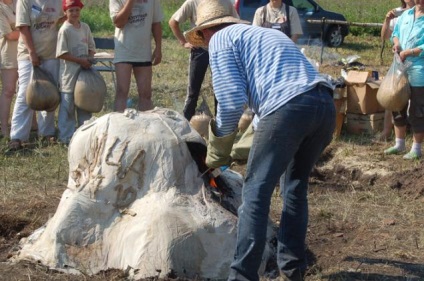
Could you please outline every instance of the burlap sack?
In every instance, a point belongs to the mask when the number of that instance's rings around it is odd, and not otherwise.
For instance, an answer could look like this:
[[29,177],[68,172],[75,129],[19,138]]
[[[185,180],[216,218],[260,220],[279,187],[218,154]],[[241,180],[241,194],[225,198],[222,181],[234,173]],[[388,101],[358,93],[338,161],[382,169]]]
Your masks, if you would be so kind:
[[74,102],[77,107],[84,110],[88,112],[94,113],[99,112],[102,110],[107,90],[106,84],[103,78],[98,71],[92,69],[82,69],[79,74],[75,85],[74,96]]
[[238,129],[240,132],[244,132],[249,126],[251,123],[253,119],[253,113],[251,110],[247,109],[242,115],[239,121],[238,125]]
[[191,118],[190,123],[191,126],[203,137],[207,138],[208,136],[208,128],[211,117],[203,113],[201,114],[195,115]]
[[56,85],[48,72],[43,69],[39,67],[33,67],[31,78],[26,91],[26,101],[29,107],[34,110],[39,111],[54,111],[60,103],[60,97],[58,89]]

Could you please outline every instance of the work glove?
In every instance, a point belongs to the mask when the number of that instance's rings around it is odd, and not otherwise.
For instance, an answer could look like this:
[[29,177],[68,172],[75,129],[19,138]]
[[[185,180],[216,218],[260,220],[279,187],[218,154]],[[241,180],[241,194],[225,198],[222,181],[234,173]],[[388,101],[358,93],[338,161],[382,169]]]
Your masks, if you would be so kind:
[[206,165],[211,168],[217,168],[223,166],[230,165],[231,161],[230,153],[233,145],[234,140],[237,134],[237,130],[230,134],[222,137],[216,137],[215,132],[216,125],[214,120],[212,119],[209,124],[209,141],[207,149]]
[[230,155],[232,159],[239,160],[247,160],[249,155],[250,149],[253,143],[254,131],[253,126],[253,122],[252,122],[242,135],[240,139],[233,147]]

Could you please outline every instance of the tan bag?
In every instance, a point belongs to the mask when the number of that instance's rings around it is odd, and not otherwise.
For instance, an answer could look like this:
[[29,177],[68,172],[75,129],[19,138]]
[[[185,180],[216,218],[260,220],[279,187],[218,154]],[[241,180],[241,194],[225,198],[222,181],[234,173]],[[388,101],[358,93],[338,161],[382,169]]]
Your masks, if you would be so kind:
[[201,136],[206,138],[208,137],[208,133],[209,123],[211,119],[212,118],[204,113],[196,115],[195,114],[192,118],[191,117],[190,124]]
[[26,91],[26,101],[28,105],[32,110],[41,111],[54,111],[60,103],[60,96],[58,88],[51,77],[51,75],[45,70],[37,66],[34,66],[32,71],[31,78]]
[[412,63],[408,61],[402,62],[398,54],[395,53],[392,65],[383,80],[378,90],[377,95],[377,100],[381,106],[388,110],[395,111],[399,111],[403,109],[407,104],[410,97],[410,85],[408,80],[406,71]]
[[102,111],[107,90],[106,84],[103,78],[99,72],[91,68],[89,69],[81,69],[79,74],[75,85],[74,96],[74,102],[77,107],[88,112],[95,113]]
[[238,125],[238,129],[240,132],[244,132],[249,126],[251,123],[253,119],[253,113],[250,109],[246,109],[242,115],[239,121]]

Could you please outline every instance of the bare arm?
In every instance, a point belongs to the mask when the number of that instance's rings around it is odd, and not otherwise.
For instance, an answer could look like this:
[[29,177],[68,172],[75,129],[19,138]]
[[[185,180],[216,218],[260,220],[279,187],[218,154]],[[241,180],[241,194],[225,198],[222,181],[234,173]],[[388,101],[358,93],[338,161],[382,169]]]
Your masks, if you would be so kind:
[[172,18],[171,18],[168,23],[174,35],[178,40],[181,45],[186,48],[192,48],[193,46],[185,40],[185,38],[180,28],[179,23],[179,22]]
[[13,41],[17,41],[19,39],[20,33],[18,30],[15,30],[9,33],[4,36],[7,39],[5,40]]
[[381,40],[385,40],[390,39],[392,32],[390,29],[390,24],[391,20],[395,18],[395,15],[392,9],[386,15],[381,31]]
[[119,12],[114,18],[113,22],[115,26],[119,28],[123,28],[127,23],[131,14],[132,9],[135,2],[135,0],[128,0],[124,5],[122,9]]
[[157,22],[152,24],[152,32],[155,43],[155,48],[153,53],[152,62],[153,65],[156,65],[160,63],[162,58],[161,46],[162,42],[162,29],[161,22]]
[[69,53],[65,53],[58,57],[58,58],[72,62],[76,63],[80,65],[85,69],[89,69],[91,66],[92,65],[89,59],[87,58],[82,58],[74,56]]
[[41,62],[36,52],[32,38],[31,32],[29,26],[23,26],[19,27],[20,36],[22,36],[23,41],[25,45],[28,50],[31,62],[32,62],[33,66],[39,66]]

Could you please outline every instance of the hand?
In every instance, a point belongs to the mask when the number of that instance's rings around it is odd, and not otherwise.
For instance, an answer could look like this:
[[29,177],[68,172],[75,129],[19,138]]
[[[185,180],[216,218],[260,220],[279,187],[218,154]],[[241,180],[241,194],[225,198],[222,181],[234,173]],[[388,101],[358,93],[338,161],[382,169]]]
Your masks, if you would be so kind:
[[83,58],[79,61],[81,62],[79,63],[83,69],[87,69],[91,68],[92,64],[92,62],[87,58]]
[[392,48],[393,52],[396,53],[400,53],[402,49],[400,45],[398,44],[394,44]]
[[399,56],[402,62],[404,62],[407,56],[406,51],[401,51],[399,54]]
[[152,56],[152,65],[157,65],[161,62],[162,56],[161,50],[157,48],[155,48],[155,49]]
[[395,10],[390,10],[386,15],[385,19],[388,20],[394,19],[396,17],[394,11]]
[[36,55],[38,54],[32,53],[30,55],[30,60],[33,66],[39,66],[41,65],[41,61],[39,57]]
[[188,42],[184,43],[183,47],[187,49],[191,49],[195,47],[194,46]]

